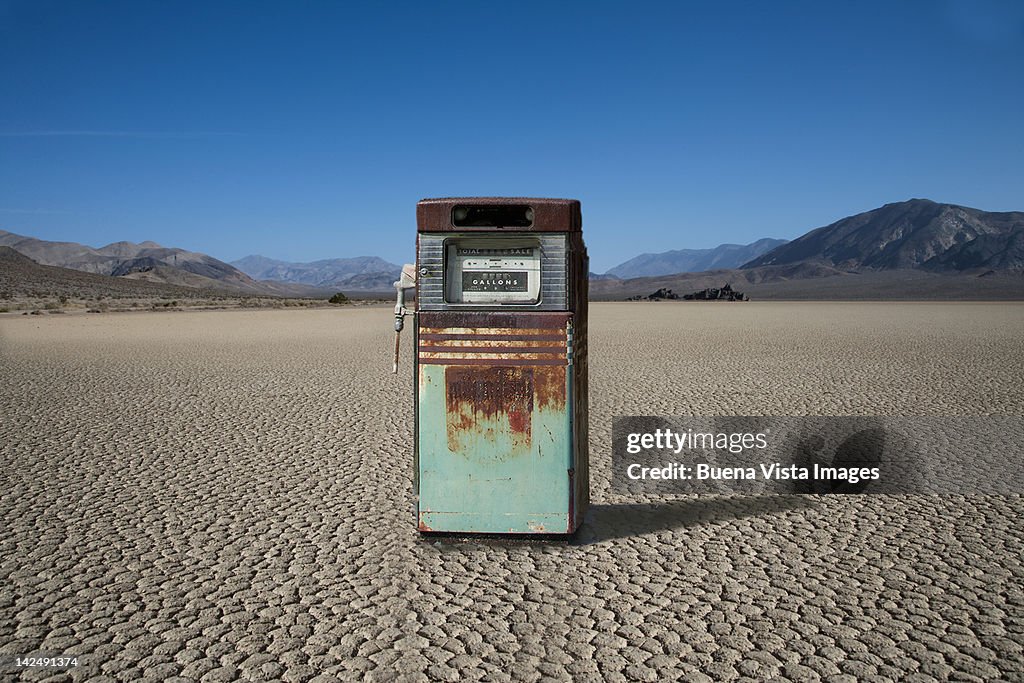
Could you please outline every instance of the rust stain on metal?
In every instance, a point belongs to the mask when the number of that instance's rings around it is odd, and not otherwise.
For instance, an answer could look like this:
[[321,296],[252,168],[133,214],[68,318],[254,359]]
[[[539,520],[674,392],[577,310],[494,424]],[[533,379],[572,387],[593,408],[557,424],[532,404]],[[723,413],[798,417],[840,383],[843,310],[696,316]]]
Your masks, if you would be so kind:
[[511,354],[518,355],[522,354],[563,355],[567,352],[564,347],[511,347],[507,346],[501,347],[463,346],[427,346],[421,345],[418,350],[422,353],[474,354],[499,354],[506,355]]
[[463,357],[454,358],[448,357],[433,357],[429,354],[419,355],[419,364],[479,366],[533,367],[538,366],[567,366],[567,361],[564,357],[559,359],[543,358],[518,358],[471,357],[467,358]]
[[551,366],[549,367],[538,367],[534,372],[534,387],[538,409],[546,410],[564,411],[566,404],[566,367]]
[[531,428],[531,422],[529,413],[517,410],[510,410],[508,413],[509,425],[513,431],[522,434],[528,434]]
[[426,524],[421,517],[418,523],[418,530],[422,532],[430,532],[434,530]]
[[[538,198],[472,197],[462,198],[427,198],[418,202],[416,208],[417,226],[418,232],[446,232],[467,230],[465,226],[455,226],[453,219],[453,209],[457,206],[505,206],[516,204],[529,206],[533,212],[533,217],[529,228],[530,232],[568,232],[572,234],[580,234],[582,227],[582,214],[579,200],[571,199]],[[500,226],[475,226],[469,229],[475,232],[500,232],[508,228]],[[523,230],[520,226],[515,230]]]
[[459,339],[452,339],[428,340],[420,339],[420,346],[436,346],[442,348],[522,348],[551,348],[565,351],[567,347],[564,339],[553,341],[539,341],[535,339],[507,339],[503,337],[496,337],[492,339],[468,339],[464,337]]
[[[553,365],[561,366],[568,364],[566,320],[565,314],[545,315],[542,320],[533,322],[532,326],[523,328],[511,326],[514,317],[496,313],[445,313],[432,314],[438,320],[431,326],[422,326],[419,331],[418,359],[422,364],[518,367]],[[437,322],[451,322],[451,327],[437,327]],[[469,321],[477,322],[478,327],[462,327]]]
[[538,312],[525,316],[519,313],[490,311],[432,311],[420,313],[420,333],[466,333],[491,334],[505,332],[519,334],[537,333],[542,334],[553,334],[564,331],[572,314],[560,312]]
[[489,327],[476,330],[469,328],[420,328],[420,337],[429,340],[440,338],[449,340],[454,339],[479,339],[483,340],[506,339],[517,339],[543,341],[552,338],[556,341],[561,341],[567,338],[565,329],[495,328]]
[[500,367],[465,368],[454,366],[445,368],[446,398],[446,421],[449,451],[463,452],[471,449],[474,443],[481,439],[495,443],[501,433],[511,441],[514,451],[528,450],[532,441],[532,414],[534,406],[534,368]]
[[485,333],[468,332],[464,333],[454,333],[449,329],[442,332],[427,332],[419,335],[420,341],[459,341],[463,340],[500,341],[552,341],[566,343],[566,334],[548,334],[549,330],[517,330],[513,331],[509,330],[504,332],[495,328],[491,328]]
[[[495,366],[515,365],[505,360],[552,360],[554,364],[543,364],[547,365],[565,365],[557,355],[543,354],[526,355],[521,353],[490,353],[475,355],[460,353],[444,353],[422,352],[419,359],[427,363],[436,360],[484,360],[484,365]],[[528,361],[518,365],[529,365]]]

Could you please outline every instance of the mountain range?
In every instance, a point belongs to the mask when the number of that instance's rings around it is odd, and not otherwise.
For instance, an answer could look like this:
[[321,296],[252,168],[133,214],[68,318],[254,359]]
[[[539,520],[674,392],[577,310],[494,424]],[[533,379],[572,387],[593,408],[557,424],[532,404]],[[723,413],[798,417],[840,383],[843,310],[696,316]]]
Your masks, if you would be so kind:
[[737,268],[788,241],[780,239],[763,238],[746,245],[732,244],[724,244],[708,249],[684,249],[653,253],[645,253],[624,262],[608,270],[605,275],[623,279],[689,272]]
[[304,263],[277,260],[258,255],[249,255],[230,264],[252,278],[308,285],[325,288],[388,291],[401,274],[401,267],[374,256],[328,259]]
[[957,205],[938,203],[925,199],[911,199],[848,217],[811,231],[744,264],[743,269],[812,262],[846,271],[909,269],[922,269],[934,272],[1024,270],[1024,212],[987,212]]
[[181,287],[214,291],[238,295],[265,296],[318,296],[325,292],[312,287],[274,282],[259,282],[229,264],[202,253],[167,247],[148,241],[139,244],[123,241],[96,248],[77,243],[42,240],[0,230],[0,246],[6,246],[42,265],[58,267],[93,274]]
[[0,303],[7,304],[5,300],[20,296],[38,299],[58,297],[71,298],[119,298],[145,297],[175,299],[187,299],[202,296],[205,290],[121,277],[116,277],[60,267],[41,264],[8,246],[0,246]]
[[[43,240],[0,230],[0,247],[7,247],[41,265],[102,276],[225,293],[233,295],[301,297],[326,297],[341,289],[359,292],[389,292],[402,267],[373,256],[322,260],[311,263],[293,263],[252,255],[230,264],[205,254],[161,245],[151,241],[136,243],[121,241],[101,247],[93,247],[79,243]],[[57,277],[53,271],[45,271],[49,282]],[[8,258],[4,263],[10,268],[14,262]],[[69,276],[72,280],[84,282],[81,278]]]
[[[922,199],[912,199],[851,216],[813,230],[789,242],[765,238],[747,245],[724,244],[713,249],[672,251],[642,255],[618,265],[604,275],[590,274],[595,298],[623,298],[645,292],[652,284],[685,292],[690,285],[717,286],[728,282],[784,297],[814,298],[816,292],[832,292],[823,298],[858,298],[862,292],[883,298],[903,280],[917,284],[903,294],[939,299],[945,289],[967,299],[973,290],[997,298],[1024,298],[1024,212],[992,212]],[[374,256],[295,263],[251,255],[230,264],[201,253],[144,242],[118,242],[97,248],[71,242],[53,242],[0,230],[0,244],[46,267],[69,269],[68,279],[82,280],[70,271],[104,277],[247,296],[325,297],[338,290],[361,292],[368,296],[389,291],[401,267]],[[36,271],[7,253],[4,268],[34,273],[33,277],[51,282],[61,278],[58,270]],[[952,278],[926,278],[925,274],[960,276],[954,287]],[[872,273],[890,273],[881,279],[863,277]],[[811,282],[810,288],[791,283]]]
[[667,289],[682,293],[729,284],[760,299],[932,299],[975,300],[1024,299],[1024,212],[992,212],[922,199],[910,199],[844,218],[772,249],[737,268],[618,280],[607,277],[591,282],[590,295],[595,299],[621,299]]

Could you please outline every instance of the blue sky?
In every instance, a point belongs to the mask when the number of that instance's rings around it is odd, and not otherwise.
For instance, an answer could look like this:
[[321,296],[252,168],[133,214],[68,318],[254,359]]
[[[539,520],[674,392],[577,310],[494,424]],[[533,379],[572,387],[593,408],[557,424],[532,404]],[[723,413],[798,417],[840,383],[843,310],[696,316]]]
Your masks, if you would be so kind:
[[915,196],[995,210],[1024,210],[1024,2],[945,2],[458,3],[230,2],[0,2],[0,230],[93,244],[150,239],[232,260],[253,252],[290,261],[375,254],[399,263],[413,259],[415,201],[433,195],[518,195],[580,198],[593,270],[601,272],[641,252],[706,247],[767,236],[791,238],[846,215]]

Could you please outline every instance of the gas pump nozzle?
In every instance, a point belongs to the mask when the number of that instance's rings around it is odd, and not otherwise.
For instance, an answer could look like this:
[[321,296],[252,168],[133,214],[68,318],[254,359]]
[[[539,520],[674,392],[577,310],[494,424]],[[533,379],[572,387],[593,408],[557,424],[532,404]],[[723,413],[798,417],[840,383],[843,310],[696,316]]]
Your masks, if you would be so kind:
[[404,327],[404,316],[411,312],[405,307],[405,290],[416,287],[416,273],[414,264],[404,264],[402,270],[400,279],[393,283],[397,293],[397,299],[395,309],[395,321],[394,325],[395,333],[393,374],[397,374],[398,367],[401,331]]

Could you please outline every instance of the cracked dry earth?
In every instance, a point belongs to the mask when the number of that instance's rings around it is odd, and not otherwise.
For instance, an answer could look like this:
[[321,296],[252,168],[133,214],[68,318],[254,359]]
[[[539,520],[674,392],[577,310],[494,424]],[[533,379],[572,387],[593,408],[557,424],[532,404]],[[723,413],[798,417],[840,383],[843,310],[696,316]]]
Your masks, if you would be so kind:
[[643,501],[609,493],[611,417],[622,414],[784,414],[1021,415],[1024,410],[1024,306],[1017,304],[754,304],[595,304],[591,306],[592,511],[572,544],[421,539],[414,530],[411,487],[412,384],[407,353],[399,377],[390,376],[391,314],[388,309],[156,313],[0,318],[0,448],[3,470],[0,543],[0,654],[77,654],[81,665],[70,672],[4,669],[0,676],[28,680],[538,680],[748,681],[1024,680],[1024,532],[1021,497],[856,496],[696,497]]

